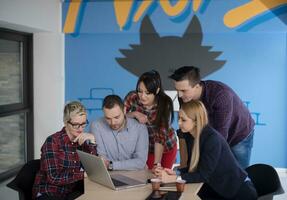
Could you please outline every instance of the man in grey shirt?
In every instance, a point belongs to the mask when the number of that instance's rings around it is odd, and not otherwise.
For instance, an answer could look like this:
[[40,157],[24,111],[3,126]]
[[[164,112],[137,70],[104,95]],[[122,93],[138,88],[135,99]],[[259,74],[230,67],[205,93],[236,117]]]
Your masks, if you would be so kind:
[[141,124],[134,119],[126,117],[124,110],[124,105],[120,97],[116,95],[109,95],[104,98],[102,108],[104,113],[104,117],[96,121],[91,124],[91,131],[95,136],[97,147],[97,151],[99,155],[103,157],[107,169],[112,170],[133,170],[142,169],[145,167],[147,158],[148,150],[148,133],[147,129],[145,125]]

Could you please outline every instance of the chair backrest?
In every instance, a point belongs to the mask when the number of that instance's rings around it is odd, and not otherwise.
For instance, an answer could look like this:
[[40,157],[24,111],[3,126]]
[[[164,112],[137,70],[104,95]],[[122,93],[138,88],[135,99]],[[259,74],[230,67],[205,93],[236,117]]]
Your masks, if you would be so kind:
[[74,188],[72,193],[68,194],[67,198],[65,199],[69,200],[73,200],[77,198],[83,194],[84,194],[84,180],[80,180],[76,182],[76,184],[75,188]]
[[280,180],[278,175],[276,171],[272,166],[265,164],[255,164],[251,166],[250,166],[245,169],[247,172],[249,177],[252,181],[257,191],[259,197],[265,195],[274,193],[272,195],[284,193],[284,191],[282,188]]
[[40,168],[40,160],[38,159],[34,160],[32,160],[27,162],[21,169],[16,176],[11,182],[7,184],[7,188],[8,187],[17,191],[18,191],[20,200],[24,200],[24,199],[28,200],[32,199],[32,189],[36,173],[37,173]]

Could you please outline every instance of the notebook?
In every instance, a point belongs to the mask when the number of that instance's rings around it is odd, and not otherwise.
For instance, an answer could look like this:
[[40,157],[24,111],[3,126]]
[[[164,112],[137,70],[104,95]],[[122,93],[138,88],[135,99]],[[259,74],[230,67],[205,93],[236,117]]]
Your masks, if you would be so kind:
[[151,192],[151,194],[144,200],[176,200],[180,199],[181,195],[181,193],[176,191],[163,191],[159,190],[161,191],[155,191]]
[[142,186],[146,185],[146,180],[144,180],[140,181],[129,177],[122,174],[110,174],[107,169],[102,158],[79,150],[77,150],[77,152],[80,158],[80,160],[90,180],[110,188],[116,190],[124,189],[129,188],[135,187]]

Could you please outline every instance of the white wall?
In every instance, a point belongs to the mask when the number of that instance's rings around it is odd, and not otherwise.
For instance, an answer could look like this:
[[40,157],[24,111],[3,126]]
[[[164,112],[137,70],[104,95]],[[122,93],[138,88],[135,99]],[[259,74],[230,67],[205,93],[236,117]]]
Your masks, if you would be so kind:
[[64,42],[64,35],[54,32],[50,33],[45,32],[35,33],[33,38],[34,42],[34,145],[35,158],[40,158],[40,149],[47,136],[54,133],[62,128],[64,99],[64,54],[63,50]]
[[27,30],[29,33],[31,30],[47,31],[56,32],[60,33],[61,27],[61,0],[0,0],[0,23],[6,23],[10,27],[22,28],[22,30]]
[[[35,158],[40,158],[40,148],[47,136],[59,130],[62,126],[62,113],[64,102],[64,34],[62,34],[61,4],[61,0],[0,0],[0,27],[7,28],[30,33],[33,33],[33,43],[34,53],[33,57],[34,71],[34,128]],[[16,197],[15,193],[11,190],[5,187],[4,183],[0,184],[1,199],[12,199]]]

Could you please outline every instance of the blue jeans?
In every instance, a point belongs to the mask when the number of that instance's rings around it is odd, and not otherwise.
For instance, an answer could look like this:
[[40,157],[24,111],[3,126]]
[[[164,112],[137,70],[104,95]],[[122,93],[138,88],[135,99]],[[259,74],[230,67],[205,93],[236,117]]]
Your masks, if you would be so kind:
[[237,144],[235,146],[231,147],[231,150],[235,157],[238,162],[243,169],[244,169],[249,166],[251,154],[251,150],[253,146],[253,144],[254,130],[252,130],[250,134],[247,137]]

